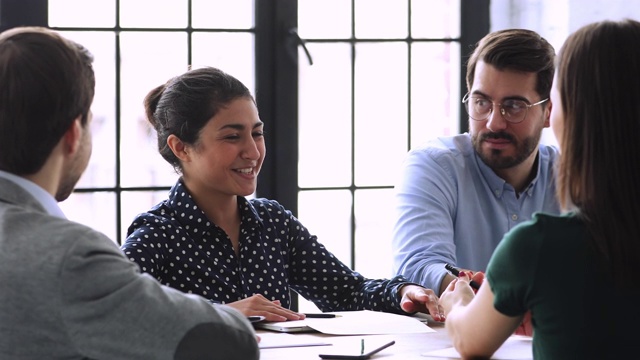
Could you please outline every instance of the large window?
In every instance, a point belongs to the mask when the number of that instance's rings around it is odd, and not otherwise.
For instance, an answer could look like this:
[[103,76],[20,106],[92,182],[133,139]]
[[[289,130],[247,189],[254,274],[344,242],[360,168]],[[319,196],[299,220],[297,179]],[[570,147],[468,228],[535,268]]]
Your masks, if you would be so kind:
[[[387,278],[392,276],[391,232],[393,224],[393,190],[403,158],[407,151],[433,137],[456,134],[465,130],[460,124],[461,73],[463,66],[461,7],[461,0],[426,1],[422,0],[362,0],[346,1],[307,0],[298,2],[298,30],[307,47],[299,50],[299,127],[298,212],[300,218],[338,258],[351,261],[353,268],[370,278]],[[313,309],[313,305],[301,300],[300,309]]]
[[356,270],[368,277],[391,278],[391,229],[393,225],[393,188],[403,157],[408,149],[432,137],[459,133],[459,111],[461,55],[460,40],[460,0],[429,1],[337,0],[305,0],[298,3],[298,27],[300,36],[305,40],[310,61],[304,48],[299,50],[299,127],[298,212],[300,218],[338,258],[351,262]]
[[87,170],[79,183],[77,192],[61,205],[69,218],[86,223],[104,232],[120,244],[126,235],[126,229],[136,214],[145,211],[165,197],[169,188],[177,179],[177,175],[158,153],[155,133],[146,121],[142,101],[150,90],[187,69],[206,65],[218,67],[236,76],[255,92],[253,0],[136,0],[132,1],[100,0],[49,0],[48,26],[85,45],[95,56],[96,94],[92,110],[94,114],[93,132],[94,142],[92,158]]

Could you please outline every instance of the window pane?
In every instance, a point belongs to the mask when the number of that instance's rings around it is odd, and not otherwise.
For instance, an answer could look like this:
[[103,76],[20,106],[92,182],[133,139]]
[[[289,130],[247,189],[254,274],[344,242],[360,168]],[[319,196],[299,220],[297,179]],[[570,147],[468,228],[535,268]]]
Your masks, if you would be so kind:
[[76,188],[99,187],[114,187],[116,182],[115,167],[116,152],[115,147],[116,132],[115,126],[115,34],[111,32],[59,32],[64,36],[85,46],[94,56],[93,66],[96,78],[96,83],[94,100],[92,105],[93,119],[91,124],[93,147],[92,155],[88,166]]
[[412,20],[411,26],[413,38],[458,38],[460,35],[460,0],[441,0],[437,1],[429,0],[412,0],[411,16]]
[[115,242],[117,241],[116,236],[116,197],[115,193],[109,192],[96,192],[92,193],[72,193],[67,200],[59,203],[61,208],[69,220],[84,224],[94,229],[103,233]]
[[356,51],[355,96],[355,181],[357,186],[393,185],[402,158],[406,152],[407,144],[408,101],[407,97],[408,87],[407,74],[408,70],[407,43],[366,43],[357,45]]
[[355,34],[357,38],[406,38],[408,34],[408,4],[407,0],[355,0]]
[[300,187],[310,187],[349,186],[351,182],[351,85],[350,45],[346,44],[307,44],[315,63],[310,67],[301,50],[299,65],[299,157],[298,181]]
[[[121,238],[123,243],[126,239],[126,233],[128,228],[132,223],[136,215],[147,211],[160,202],[168,198],[169,190],[164,191],[122,192],[121,198],[122,202],[121,220],[122,226]],[[174,179],[177,181],[177,174]]]
[[394,275],[392,271],[392,260],[393,254],[391,246],[391,237],[393,222],[393,189],[377,189],[375,190],[355,190],[355,216],[357,225],[355,238],[356,270],[366,277],[371,278],[388,278]]
[[188,13],[187,0],[124,0],[120,2],[120,26],[134,28],[186,28],[188,24]]
[[299,35],[303,38],[351,38],[351,13],[351,1],[339,0],[305,0],[298,2],[298,27]]
[[147,93],[154,88],[163,84],[172,77],[180,74],[187,70],[187,33],[168,33],[122,32],[120,38],[122,63],[121,70],[121,180],[122,186],[171,186],[175,181],[176,175],[171,166],[158,154],[156,134],[149,124],[144,113],[143,100]]
[[48,25],[52,27],[112,27],[116,25],[115,4],[115,0],[48,0]]
[[237,78],[245,84],[255,96],[255,72],[254,35],[251,33],[211,33],[195,32],[192,36],[193,45],[192,56],[192,63],[194,68],[205,66],[212,66],[220,69]]
[[351,250],[350,234],[351,224],[350,220],[352,199],[350,191],[346,190],[320,190],[318,191],[300,191],[298,197],[298,217],[302,223],[312,235],[316,235],[321,243],[339,259],[348,266],[351,266],[350,262]]
[[195,28],[219,28],[242,29],[248,29],[254,27],[254,4],[253,0],[192,0],[192,26]]
[[411,87],[412,91],[411,112],[411,148],[435,137],[453,135],[459,132],[458,122],[461,96],[459,92],[460,76],[460,47],[458,42],[447,43],[439,42],[437,43],[413,43],[412,54],[412,72]]
[[[302,191],[298,193],[298,218],[311,234],[317,236],[319,241],[341,261],[350,267],[351,245],[350,239],[351,227],[350,217],[352,200],[349,190],[323,190],[321,191]],[[301,296],[298,296],[298,312],[319,312],[317,306]]]

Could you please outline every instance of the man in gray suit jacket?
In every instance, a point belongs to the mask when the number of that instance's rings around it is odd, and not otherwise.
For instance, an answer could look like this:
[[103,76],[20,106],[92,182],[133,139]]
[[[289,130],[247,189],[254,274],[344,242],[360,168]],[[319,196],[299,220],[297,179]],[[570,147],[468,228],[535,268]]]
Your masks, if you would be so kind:
[[6,31],[0,35],[0,359],[258,359],[259,355],[255,333],[246,317],[226,305],[212,305],[198,296],[188,295],[161,285],[152,278],[139,273],[138,266],[124,257],[116,244],[104,235],[83,225],[67,220],[57,204],[69,196],[87,165],[91,153],[90,108],[93,99],[95,83],[91,54],[80,45],[44,28],[25,27]]

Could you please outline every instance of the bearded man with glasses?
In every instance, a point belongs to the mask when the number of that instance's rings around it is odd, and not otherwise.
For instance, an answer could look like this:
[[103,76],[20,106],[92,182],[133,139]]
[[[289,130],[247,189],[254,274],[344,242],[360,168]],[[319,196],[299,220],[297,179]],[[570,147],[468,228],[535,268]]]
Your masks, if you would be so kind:
[[554,163],[559,153],[555,147],[540,144],[542,130],[550,125],[549,119],[551,107],[549,96],[554,73],[555,49],[543,38],[532,30],[510,29],[490,33],[479,41],[467,64],[467,92],[462,101],[469,116],[469,133],[435,139],[425,145],[411,150],[404,161],[400,181],[395,187],[396,221],[393,232],[394,270],[411,280],[441,293],[454,278],[445,268],[445,262],[475,273],[475,281],[481,282],[490,257],[505,233],[520,223],[531,219],[534,212],[560,213],[560,208],[555,196]]

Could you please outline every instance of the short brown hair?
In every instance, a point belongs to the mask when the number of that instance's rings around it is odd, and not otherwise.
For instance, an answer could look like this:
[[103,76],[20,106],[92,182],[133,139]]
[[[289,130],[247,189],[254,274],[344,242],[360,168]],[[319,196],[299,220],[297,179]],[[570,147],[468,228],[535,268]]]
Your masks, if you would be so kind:
[[501,70],[505,69],[537,73],[536,91],[543,100],[549,97],[554,74],[554,68],[555,50],[544,38],[534,31],[523,29],[508,29],[490,33],[481,39],[468,60],[466,80],[468,92],[472,88],[477,62],[482,61]]
[[0,34],[0,169],[18,175],[28,175],[39,171],[55,146],[72,123],[78,116],[82,116],[82,123],[86,125],[87,119],[94,96],[95,78],[92,66],[93,57],[84,47],[63,37],[54,31],[39,27],[18,27],[6,31]]

